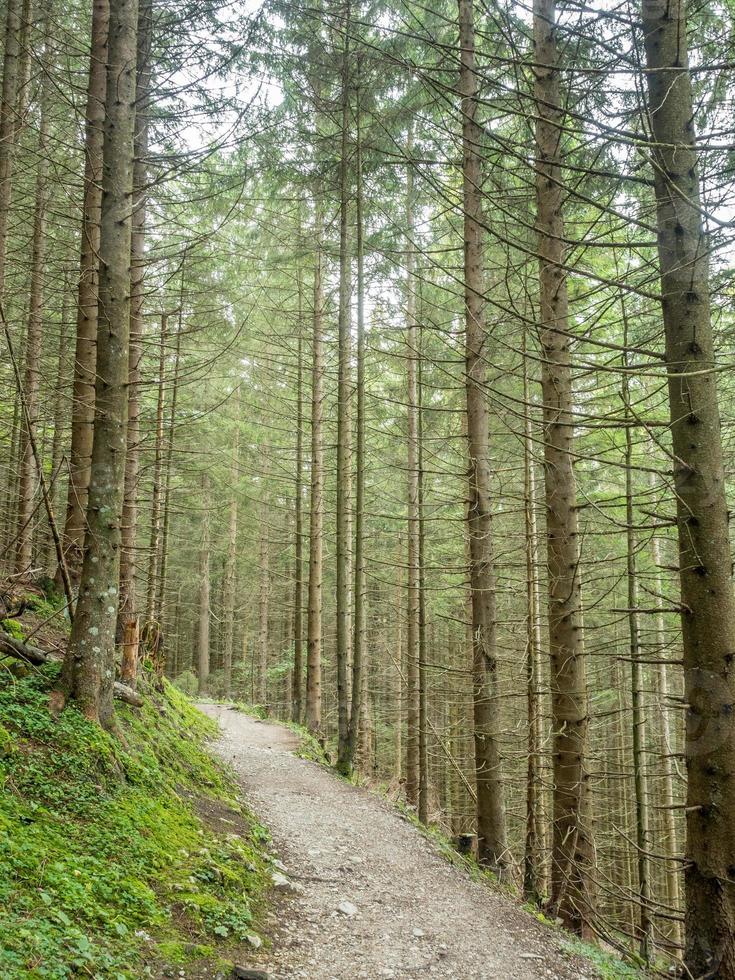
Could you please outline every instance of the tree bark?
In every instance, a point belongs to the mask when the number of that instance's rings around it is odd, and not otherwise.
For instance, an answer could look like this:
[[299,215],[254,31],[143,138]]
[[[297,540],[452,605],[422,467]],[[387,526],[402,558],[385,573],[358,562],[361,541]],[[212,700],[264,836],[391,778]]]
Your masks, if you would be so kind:
[[128,351],[130,321],[130,272],[131,208],[136,79],[137,0],[113,0],[110,7],[109,58],[107,74],[107,111],[104,124],[103,191],[100,230],[96,408],[84,554],[78,601],[65,663],[65,680],[68,693],[75,699],[86,716],[108,727],[112,721],[112,697],[120,560],[121,526],[124,489],[127,413]]
[[[653,927],[651,916],[652,883],[649,856],[651,849],[647,770],[646,759],[647,750],[646,739],[647,719],[644,670],[642,662],[638,580],[636,553],[637,546],[634,522],[635,518],[633,495],[633,437],[631,424],[625,427],[626,533],[626,560],[629,639],[630,643],[633,765],[635,798],[638,889],[640,900],[638,925],[640,955],[646,964],[650,963],[652,953]],[[633,420],[630,409],[630,389],[627,358],[624,354],[621,394],[626,418]],[[627,318],[624,311],[625,335],[624,343],[627,348]]]
[[[676,797],[674,786],[677,770],[674,755],[676,748],[674,743],[669,678],[670,667],[666,664],[667,654],[666,632],[664,618],[663,584],[660,569],[663,561],[660,539],[654,534],[652,541],[652,559],[656,571],[654,581],[655,603],[657,610],[655,617],[655,637],[654,658],[658,661],[654,676],[654,688],[658,702],[658,714],[660,721],[660,732],[664,753],[660,763],[662,772],[662,792],[661,799],[664,836],[659,846],[668,856],[665,871],[667,905],[674,910],[680,910],[681,902],[680,876],[681,870],[679,859],[681,855],[677,830],[676,811]],[[681,945],[683,937],[681,923],[675,919],[668,923],[669,936],[674,944]],[[655,478],[652,472],[649,478],[651,489],[655,491]]]
[[703,230],[691,80],[688,67],[686,3],[680,0],[665,3],[643,0],[642,19],[647,68],[648,112],[653,138],[651,153],[657,207],[658,245],[677,509],[687,724],[685,750],[688,779],[686,820],[687,832],[685,878],[686,906],[686,940],[685,965],[693,976],[735,977],[735,734],[733,729],[735,605],[720,422],[710,308],[708,244]]
[[523,363],[524,408],[524,506],[526,585],[526,672],[527,694],[527,745],[526,824],[523,889],[526,899],[538,902],[544,891],[543,854],[543,788],[541,772],[542,762],[542,713],[540,683],[541,638],[541,612],[538,573],[538,533],[536,509],[536,475],[533,454],[534,423],[531,413],[531,400],[525,334],[524,330]]
[[40,378],[40,364],[43,334],[44,288],[46,269],[46,236],[48,197],[49,149],[49,109],[52,79],[49,52],[49,11],[44,15],[44,51],[41,57],[42,82],[40,96],[34,217],[32,238],[29,305],[25,352],[24,390],[26,407],[26,416],[20,431],[20,472],[17,515],[18,533],[16,556],[16,574],[23,574],[29,571],[33,563],[34,503],[39,476],[31,444],[31,435],[35,433],[39,414]]
[[560,140],[563,117],[559,85],[555,0],[534,0],[535,92],[537,108],[536,131],[536,185],[540,294],[540,331],[542,376],[549,602],[548,610],[551,671],[554,778],[551,906],[567,927],[581,935],[590,935],[592,907],[589,880],[591,845],[585,811],[587,773],[585,767],[588,719],[586,670],[581,615],[580,553],[572,452],[573,434],[571,364],[568,334],[568,295],[564,268],[564,230]]
[[[60,513],[60,486],[62,485],[60,477],[64,456],[64,449],[66,434],[66,410],[64,391],[67,381],[68,368],[67,355],[70,297],[69,292],[65,288],[59,327],[59,336],[57,356],[57,371],[53,404],[53,431],[51,455],[51,478],[50,495],[52,508],[56,516]],[[53,578],[56,566],[56,559],[52,535],[46,543],[46,560],[47,574]]]
[[344,46],[342,63],[341,152],[339,173],[340,189],[339,297],[338,328],[337,476],[336,533],[336,631],[338,735],[337,770],[348,775],[351,770],[349,755],[349,663],[351,651],[350,621],[351,615],[350,549],[351,501],[351,372],[350,368],[351,350],[351,258],[349,252],[349,129],[350,111],[349,88],[349,30],[350,16],[348,4],[345,20]]
[[64,552],[72,581],[78,582],[81,571],[82,552],[85,534],[95,411],[95,378],[98,319],[98,299],[100,232],[100,220],[102,201],[102,167],[106,93],[106,70],[108,55],[109,0],[96,0],[93,4],[91,46],[85,124],[85,156],[84,193],[77,306],[69,477],[64,535]]
[[322,271],[322,249],[323,221],[320,197],[316,196],[314,217],[315,237],[313,299],[311,430],[311,479],[309,540],[310,540],[307,627],[306,724],[310,732],[318,735],[321,731],[321,670],[324,490],[323,424],[324,380],[325,369],[322,338],[324,298]]
[[18,81],[15,120],[15,145],[19,144],[28,120],[28,112],[31,96],[31,63],[34,46],[34,5],[32,0],[23,0],[20,25],[20,46],[18,64]]
[[399,784],[404,770],[403,763],[403,723],[404,673],[403,669],[404,657],[404,632],[403,628],[404,610],[403,580],[404,552],[402,537],[399,533],[397,540],[396,577],[395,592],[395,623],[394,682],[394,772],[395,778]]
[[158,575],[157,595],[153,618],[163,622],[166,593],[166,583],[168,563],[168,546],[170,518],[171,475],[175,442],[180,362],[181,358],[182,312],[180,307],[177,327],[171,390],[171,398],[168,427],[163,495],[163,511],[160,554],[160,567]]
[[240,436],[240,384],[238,378],[237,387],[234,394],[235,420],[235,428],[230,476],[230,493],[228,531],[228,544],[223,584],[224,600],[223,672],[223,692],[226,699],[231,697],[234,634],[237,544],[238,510],[239,454]]
[[[35,666],[41,666],[54,659],[41,649],[18,641],[0,632],[0,653],[14,657]],[[113,685],[113,696],[135,707],[142,707],[144,702],[142,696],[123,683],[115,681]]]
[[[406,799],[410,805],[418,807],[420,776],[419,727],[420,700],[419,677],[420,642],[419,496],[418,433],[419,420],[417,372],[418,350],[418,325],[416,319],[415,244],[413,167],[409,160],[406,177],[406,354],[407,376],[407,603],[406,626]],[[412,134],[409,129],[407,152],[410,158],[412,151]]]
[[150,57],[152,22],[152,0],[139,0],[137,51],[137,106],[134,137],[133,208],[130,264],[131,276],[127,440],[125,475],[125,490],[122,527],[119,616],[123,631],[132,620],[138,619],[136,534],[138,521],[138,502],[140,467],[141,368],[143,353],[145,247],[147,192],[146,186],[151,72]]
[[210,593],[210,521],[209,480],[206,474],[202,477],[202,522],[199,561],[199,615],[197,641],[198,675],[198,694],[205,697],[209,692],[210,654],[210,618],[211,614]]
[[4,291],[8,221],[11,198],[13,158],[16,140],[17,105],[20,65],[21,0],[8,0],[6,10],[2,89],[0,105],[0,301],[4,301]]
[[[356,116],[356,240],[357,264],[356,425],[355,461],[354,582],[354,608],[351,704],[348,755],[348,765],[351,770],[354,766],[360,742],[360,727],[368,718],[364,701],[366,677],[365,667],[367,618],[366,612],[365,507],[365,355],[364,265],[363,186],[359,96]],[[361,762],[365,764],[365,754],[361,752]]]
[[303,342],[302,333],[303,311],[303,273],[300,267],[298,273],[298,284],[297,393],[295,495],[294,558],[294,597],[293,638],[294,655],[292,681],[292,720],[299,725],[302,721],[304,709],[303,698],[303,675],[304,671],[303,656],[303,429],[304,423],[303,400]]
[[485,349],[481,187],[480,128],[477,122],[477,81],[475,73],[475,50],[473,0],[458,0],[459,10],[460,66],[459,88],[461,99],[463,158],[464,281],[466,401],[469,463],[469,494],[468,523],[472,617],[472,655],[475,762],[477,785],[478,856],[481,863],[501,874],[509,863],[506,836],[501,763],[497,740],[498,723],[494,698],[497,675],[496,646],[496,604],[488,448],[488,414],[484,391],[486,353]]
[[428,705],[428,675],[427,614],[425,568],[426,530],[424,518],[423,412],[422,401],[423,393],[421,349],[422,345],[422,330],[420,326],[417,332],[416,364],[417,420],[417,463],[418,569],[419,639],[418,646],[418,677],[419,699],[418,724],[419,787],[418,798],[418,817],[421,822],[428,826],[429,818],[429,757],[428,742],[429,728]]
[[259,557],[259,576],[258,633],[256,693],[257,704],[267,711],[268,708],[268,672],[270,573],[269,562],[270,558],[268,512],[268,488],[270,447],[266,445],[263,450],[264,466],[261,493]]
[[145,622],[150,623],[156,620],[156,599],[160,566],[161,513],[163,492],[162,481],[164,443],[165,364],[167,336],[167,313],[162,313],[160,324],[158,378],[158,390],[156,410],[153,476],[151,498],[151,535],[149,549]]

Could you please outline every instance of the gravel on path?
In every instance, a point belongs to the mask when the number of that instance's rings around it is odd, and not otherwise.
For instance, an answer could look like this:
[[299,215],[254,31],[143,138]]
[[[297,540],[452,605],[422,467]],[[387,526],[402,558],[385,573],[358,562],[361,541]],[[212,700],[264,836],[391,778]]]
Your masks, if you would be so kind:
[[262,722],[227,706],[202,703],[200,709],[220,723],[222,735],[213,748],[235,770],[250,805],[269,830],[286,871],[277,886],[285,900],[276,904],[270,925],[271,948],[264,951],[257,966],[276,978],[319,980],[424,980],[593,980],[593,967],[561,950],[561,937],[511,901],[449,864],[417,830],[379,796],[341,780],[324,767],[297,757],[298,737],[282,726]]

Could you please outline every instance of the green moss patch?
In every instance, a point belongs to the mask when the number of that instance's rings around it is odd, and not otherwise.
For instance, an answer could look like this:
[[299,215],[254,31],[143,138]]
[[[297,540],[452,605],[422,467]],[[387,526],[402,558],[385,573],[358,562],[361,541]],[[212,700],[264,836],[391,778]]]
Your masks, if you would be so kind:
[[[206,752],[205,742],[215,725],[194,709],[183,695],[167,685],[164,694],[147,693],[145,708],[119,710],[119,731],[111,736],[68,707],[56,722],[48,712],[48,697],[59,667],[50,666],[19,679],[6,672],[0,680],[0,975],[5,979],[74,977],[117,978],[157,976],[160,965],[210,956],[221,944],[248,940],[269,879],[267,834],[237,800],[235,784]],[[217,820],[208,820],[207,807],[216,809]]]
[[7,634],[16,640],[23,641],[25,634],[22,624],[16,619],[12,618],[7,618],[0,620],[0,628]]

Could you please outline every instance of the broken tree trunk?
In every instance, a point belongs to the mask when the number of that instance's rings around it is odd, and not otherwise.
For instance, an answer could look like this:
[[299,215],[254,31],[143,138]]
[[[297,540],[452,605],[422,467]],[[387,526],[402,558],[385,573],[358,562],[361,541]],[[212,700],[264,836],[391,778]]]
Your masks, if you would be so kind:
[[[0,654],[13,657],[35,666],[40,666],[57,659],[62,660],[61,656],[55,658],[39,648],[25,644],[9,636],[0,633]],[[142,707],[144,701],[143,697],[127,685],[115,680],[113,687],[113,696],[135,707]]]

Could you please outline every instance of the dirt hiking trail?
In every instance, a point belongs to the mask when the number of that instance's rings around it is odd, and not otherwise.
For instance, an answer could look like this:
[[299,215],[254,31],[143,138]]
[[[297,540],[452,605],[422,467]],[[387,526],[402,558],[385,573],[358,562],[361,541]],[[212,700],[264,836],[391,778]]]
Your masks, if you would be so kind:
[[250,804],[269,829],[291,885],[280,880],[284,901],[276,903],[269,927],[272,949],[264,950],[256,966],[276,978],[307,978],[311,980],[364,980],[440,978],[446,980],[592,980],[595,974],[588,964],[560,950],[561,939],[514,904],[447,863],[421,834],[378,796],[340,780],[323,767],[293,755],[299,740],[287,728],[259,721],[223,705],[200,704],[201,710],[219,722],[223,734],[214,744],[215,751],[235,769]]

